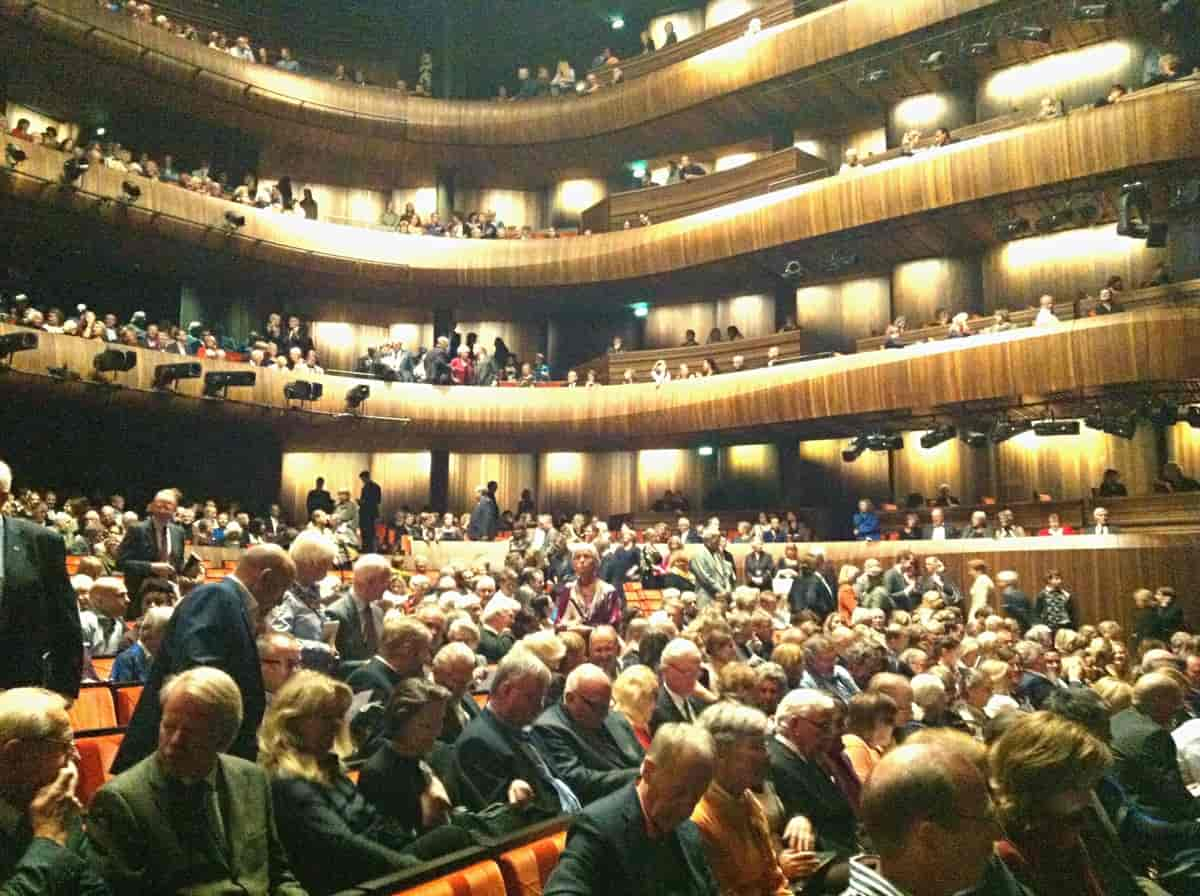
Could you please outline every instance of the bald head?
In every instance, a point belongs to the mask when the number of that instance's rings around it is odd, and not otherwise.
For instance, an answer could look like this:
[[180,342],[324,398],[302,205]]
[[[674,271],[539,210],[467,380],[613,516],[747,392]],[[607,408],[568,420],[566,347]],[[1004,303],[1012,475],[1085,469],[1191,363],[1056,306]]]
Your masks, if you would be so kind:
[[1161,725],[1167,725],[1182,707],[1184,695],[1183,689],[1175,677],[1165,672],[1151,672],[1140,677],[1135,684],[1133,690],[1133,704],[1135,708]]
[[895,673],[883,672],[873,675],[868,686],[868,692],[885,694],[897,704],[897,714],[896,723],[898,727],[906,724],[912,720],[913,688],[909,680],[903,676]]
[[260,544],[248,548],[242,555],[234,574],[256,600],[260,616],[264,615],[278,604],[284,592],[296,577],[295,563],[281,546],[270,544]]
[[572,670],[566,678],[563,701],[567,711],[575,722],[585,729],[598,729],[607,716],[612,694],[611,683],[606,673],[598,666],[591,663],[584,663]]

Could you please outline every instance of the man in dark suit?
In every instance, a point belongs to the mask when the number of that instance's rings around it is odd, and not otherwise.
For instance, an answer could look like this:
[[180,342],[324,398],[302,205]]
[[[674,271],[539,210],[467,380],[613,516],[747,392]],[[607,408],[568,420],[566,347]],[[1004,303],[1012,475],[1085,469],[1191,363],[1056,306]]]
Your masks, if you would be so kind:
[[690,725],[669,724],[658,731],[642,764],[640,779],[592,804],[572,822],[565,848],[544,889],[545,896],[716,896],[718,890],[706,857],[698,828],[688,817],[710,784],[715,764],[715,749],[709,733]]
[[940,593],[947,606],[957,606],[961,604],[963,596],[961,589],[946,573],[944,564],[937,556],[926,556],[924,563],[924,575],[918,585],[919,595],[923,596],[927,591],[936,591]]
[[1120,534],[1120,527],[1109,524],[1109,511],[1103,507],[1096,507],[1093,512],[1093,524],[1084,529],[1084,534],[1105,535],[1109,535]]
[[1040,710],[1044,702],[1058,686],[1047,676],[1046,653],[1041,644],[1030,641],[1021,641],[1016,644],[1014,649],[1020,659],[1024,671],[1013,695],[1020,701],[1025,701],[1036,710]]
[[945,521],[944,510],[940,507],[934,507],[931,511],[931,523],[923,527],[922,536],[924,540],[946,540],[960,537],[957,529]]
[[450,358],[450,341],[445,335],[436,339],[434,348],[429,351],[425,360],[426,376],[426,382],[435,385],[450,385],[452,381]]
[[309,491],[306,497],[306,515],[310,520],[315,510],[321,510],[328,514],[332,514],[335,508],[335,504],[331,493],[325,489],[325,479],[319,476],[315,482],[315,487]]
[[352,591],[332,603],[324,610],[328,618],[340,622],[334,643],[342,662],[365,661],[377,654],[384,613],[378,602],[390,585],[391,567],[386,558],[375,554],[363,554],[354,565]]
[[362,485],[359,504],[359,527],[363,553],[369,553],[375,551],[375,525],[379,518],[382,496],[381,487],[371,479],[370,471],[364,470],[359,475]]
[[1184,695],[1182,687],[1165,672],[1153,672],[1140,677],[1134,686],[1133,705],[1117,714],[1111,719],[1112,745],[1119,780],[1132,800],[1147,814],[1172,822],[1190,821],[1200,817],[1200,800],[1192,796],[1183,782],[1177,756],[1177,747],[1170,733],[1173,719],[1183,707]]
[[667,723],[694,722],[704,708],[704,703],[694,696],[702,664],[700,652],[694,643],[686,639],[676,638],[667,644],[660,658],[660,686],[656,704],[649,723],[650,731],[655,733],[660,726]]
[[386,705],[397,682],[409,677],[422,677],[425,664],[429,662],[432,636],[427,626],[414,617],[393,615],[385,620],[379,642],[379,652],[349,676],[347,683],[355,693],[370,690],[372,701]]
[[521,610],[520,602],[502,595],[487,597],[495,592],[494,580],[489,576],[481,576],[476,583],[476,592],[486,602],[480,614],[480,638],[478,652],[491,664],[498,663],[514,645],[514,638],[510,629],[517,612]]
[[257,756],[256,734],[265,709],[265,693],[255,638],[259,621],[276,605],[295,576],[295,565],[283,549],[274,545],[258,545],[245,550],[235,572],[218,582],[195,589],[174,609],[143,693],[112,766],[113,774],[129,769],[156,750],[162,713],[159,695],[167,678],[198,666],[213,666],[229,674],[240,688],[243,707],[241,725],[228,752],[252,760]]
[[894,608],[911,612],[920,602],[920,596],[917,592],[918,583],[915,573],[915,560],[912,550],[901,550],[896,556],[894,565],[885,571],[883,577],[883,585]]
[[763,538],[759,536],[754,536],[751,541],[751,550],[744,559],[744,568],[745,578],[748,584],[760,590],[770,590],[775,569],[773,558],[763,550]]
[[476,488],[477,503],[471,513],[467,534],[471,541],[491,541],[495,536],[498,525],[498,516],[495,504],[486,487],[481,485]]
[[460,790],[460,796],[468,808],[478,810],[495,803],[525,804],[527,814],[543,818],[576,811],[581,807],[578,798],[565,783],[557,778],[526,730],[540,713],[551,678],[549,669],[528,651],[508,655],[497,667],[487,707],[465,727],[454,746],[453,777]]
[[811,610],[822,620],[836,608],[836,598],[825,580],[815,569],[816,559],[812,554],[806,553],[799,558],[800,568],[790,587],[788,597],[789,611],[794,616],[805,610]]
[[630,724],[621,714],[609,711],[612,693],[611,683],[603,670],[593,664],[584,664],[575,668],[567,677],[562,701],[546,709],[533,725],[532,734],[551,766],[584,803],[592,802],[635,781],[644,755]]
[[451,692],[441,734],[438,739],[442,743],[451,744],[455,742],[463,730],[480,712],[480,707],[469,690],[474,680],[476,665],[476,656],[469,646],[460,642],[453,642],[443,646],[436,654],[431,665],[433,681]]
[[1001,589],[1001,604],[1002,614],[1017,621],[1023,633],[1034,624],[1034,604],[1025,592],[1019,588],[1019,575],[1013,570],[1003,570],[997,573],[996,580]]
[[128,617],[135,620],[142,614],[140,587],[145,579],[152,576],[174,580],[183,569],[185,532],[182,527],[175,523],[177,496],[175,490],[163,489],[156,494],[149,508],[147,519],[127,530],[117,553],[117,569],[124,574],[130,598]]
[[822,692],[809,689],[797,689],[786,695],[776,710],[776,735],[768,744],[771,778],[788,817],[803,816],[812,822],[818,849],[835,851],[843,860],[858,851],[855,814],[845,795],[824,768],[825,756],[836,735],[834,721],[835,706],[832,698]]
[[162,730],[154,752],[96,792],[88,814],[89,851],[116,893],[129,896],[175,893],[206,894],[244,893],[277,896],[305,896],[292,874],[276,828],[270,782],[264,769],[252,762],[226,754],[243,724],[241,696],[236,681],[219,669],[198,666],[173,678],[163,691]]
[[[78,695],[83,665],[82,635],[77,598],[66,573],[65,548],[62,537],[51,529],[5,515],[0,515],[0,689],[29,685],[46,686],[73,700]],[[9,467],[0,461],[0,508],[4,505],[11,491],[12,475]]]
[[107,896],[109,888],[85,859],[83,838],[75,795],[77,772],[70,761],[73,754],[71,726],[63,696],[38,688],[16,687],[0,693],[0,885],[0,892],[9,896],[68,893],[84,896]]

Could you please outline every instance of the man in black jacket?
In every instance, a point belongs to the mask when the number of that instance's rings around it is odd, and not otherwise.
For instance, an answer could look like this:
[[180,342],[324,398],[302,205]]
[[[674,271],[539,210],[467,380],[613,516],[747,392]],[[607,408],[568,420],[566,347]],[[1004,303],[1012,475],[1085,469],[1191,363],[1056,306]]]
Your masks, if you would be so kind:
[[495,502],[489,492],[487,487],[481,485],[476,488],[477,503],[471,514],[467,532],[468,537],[473,541],[490,541],[494,539],[498,525],[498,515]]
[[158,492],[150,505],[147,519],[127,530],[117,553],[117,568],[124,576],[130,599],[127,615],[132,619],[140,617],[142,609],[139,593],[142,582],[152,576],[173,580],[183,570],[185,533],[182,527],[174,522],[178,497],[173,489],[163,489]]
[[[0,689],[29,685],[46,686],[70,699],[77,697],[82,674],[83,652],[78,603],[66,573],[65,548],[62,537],[52,530],[28,521],[0,514]],[[0,508],[5,504],[11,489],[12,475],[9,467],[0,461]]]
[[380,507],[382,500],[382,494],[380,485],[372,480],[370,471],[364,470],[359,475],[362,485],[359,504],[359,517],[358,522],[363,553],[369,553],[375,551],[375,527],[380,515]]
[[397,682],[409,677],[423,677],[424,666],[429,662],[432,636],[427,626],[413,617],[393,614],[385,618],[380,636],[378,653],[357,669],[346,680],[353,692],[371,691],[371,701],[386,705]]
[[690,725],[670,724],[659,730],[642,765],[641,779],[590,805],[572,824],[565,848],[544,889],[545,896],[716,896],[718,889],[706,858],[698,827],[688,818],[712,779],[716,751],[709,733]]
[[747,583],[757,589],[762,590],[770,590],[775,569],[773,558],[763,548],[763,539],[759,534],[751,538],[751,550],[744,559],[744,570]]
[[452,642],[439,649],[432,662],[431,669],[434,682],[450,691],[452,697],[448,702],[445,720],[438,740],[445,744],[453,744],[465,728],[481,711],[474,697],[469,691],[474,679],[476,664],[476,656],[469,646],[460,642]]
[[915,559],[912,551],[905,549],[896,554],[895,564],[884,572],[883,585],[887,590],[889,598],[894,608],[910,612],[919,605],[921,596],[917,591],[918,583],[915,572]]
[[619,713],[609,712],[612,693],[611,683],[603,670],[593,664],[583,664],[572,671],[567,677],[562,701],[544,711],[533,725],[532,734],[551,766],[584,803],[592,802],[635,781],[643,758],[643,751],[629,722]]
[[450,342],[446,336],[436,338],[435,347],[426,355],[425,364],[427,373],[426,381],[434,385],[451,385],[452,379],[449,350]]
[[1172,822],[1189,821],[1200,817],[1200,799],[1192,796],[1183,782],[1170,727],[1174,718],[1183,707],[1184,696],[1182,687],[1166,672],[1153,672],[1140,677],[1134,686],[1133,705],[1112,717],[1112,745],[1119,781],[1140,809],[1153,816]]
[[792,582],[788,597],[789,608],[793,617],[805,610],[812,610],[822,620],[836,608],[836,597],[830,588],[827,581],[816,571],[817,558],[810,552],[800,556],[800,570]]
[[667,723],[694,722],[705,706],[694,694],[702,664],[701,654],[694,643],[684,638],[676,638],[668,643],[661,654],[659,671],[661,680],[657,701],[649,723],[650,731],[655,733],[660,726]]
[[157,747],[162,710],[159,695],[167,678],[197,666],[213,666],[229,674],[237,684],[243,700],[242,725],[227,752],[252,761],[257,757],[256,734],[265,709],[265,692],[256,643],[256,631],[260,621],[277,604],[296,575],[295,565],[286,551],[275,545],[257,545],[245,551],[235,571],[220,582],[197,588],[177,605],[166,628],[147,683],[111,768],[114,774],[124,771],[153,753]]
[[1022,634],[1034,624],[1034,605],[1028,595],[1019,588],[1019,575],[1013,570],[1004,570],[997,573],[996,580],[1001,589],[1001,607],[1003,615],[1016,620],[1020,627]]

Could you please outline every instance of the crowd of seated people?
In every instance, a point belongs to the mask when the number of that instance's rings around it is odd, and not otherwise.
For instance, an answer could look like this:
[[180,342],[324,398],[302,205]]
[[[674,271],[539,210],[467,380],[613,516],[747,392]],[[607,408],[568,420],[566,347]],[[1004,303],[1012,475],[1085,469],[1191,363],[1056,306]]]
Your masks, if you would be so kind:
[[[696,534],[702,546],[679,571],[687,588],[665,590],[661,609],[644,614],[623,595],[639,546],[623,531],[619,545],[598,521],[538,522],[546,550],[510,551],[505,559],[400,570],[375,553],[357,558],[350,583],[326,590],[338,548],[324,532],[304,531],[287,548],[260,544],[245,551],[233,576],[134,605],[125,589],[134,573],[97,578],[78,600],[89,661],[118,650],[146,685],[108,782],[92,799],[83,833],[67,795],[76,778],[69,749],[31,769],[30,742],[70,741],[63,699],[35,688],[0,693],[0,786],[30,829],[0,871],[0,883],[25,882],[42,860],[72,880],[97,878],[117,891],[184,892],[234,879],[249,893],[330,893],[564,813],[575,817],[569,842],[547,885],[547,893],[573,893],[589,876],[626,801],[679,840],[688,862],[649,862],[644,892],[676,892],[682,875],[716,882],[685,892],[840,892],[868,874],[910,882],[891,850],[909,831],[883,819],[878,803],[896,763],[904,759],[905,811],[934,815],[931,843],[962,843],[966,825],[979,826],[975,865],[955,886],[970,889],[981,878],[1022,881],[1036,896],[1058,896],[1065,882],[1096,881],[1079,893],[1194,893],[1198,879],[1189,857],[1200,831],[1200,801],[1189,792],[1200,752],[1200,645],[1169,586],[1132,595],[1134,628],[1082,617],[1082,602],[1053,569],[1033,598],[1011,570],[996,573],[1003,588],[959,588],[934,556],[835,569],[822,553],[808,553],[781,583],[739,575],[712,528]],[[947,768],[989,769],[993,785],[942,818],[939,799],[915,798],[922,749]],[[241,613],[245,592],[257,635],[211,626],[227,601]],[[151,526],[175,510],[160,492],[144,525]],[[180,811],[165,811],[155,792],[180,800]],[[227,851],[227,837],[263,847]],[[606,849],[631,849],[624,833]]]

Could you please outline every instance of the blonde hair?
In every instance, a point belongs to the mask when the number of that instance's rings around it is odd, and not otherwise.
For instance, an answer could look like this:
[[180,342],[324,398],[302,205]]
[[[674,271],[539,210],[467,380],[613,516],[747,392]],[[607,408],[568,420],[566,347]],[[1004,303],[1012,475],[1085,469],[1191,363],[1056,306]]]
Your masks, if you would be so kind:
[[243,720],[243,703],[240,690],[232,678],[225,672],[210,666],[197,666],[167,679],[159,693],[160,705],[165,707],[173,695],[178,691],[193,697],[219,713],[223,729],[219,751],[224,752],[234,742]]
[[1092,688],[1103,700],[1110,714],[1113,715],[1131,706],[1133,698],[1133,687],[1128,683],[1110,676],[1106,676],[1093,683]]
[[[344,683],[312,670],[301,670],[291,677],[275,695],[265,716],[258,735],[259,763],[274,775],[298,777],[328,786],[332,785],[329,771],[320,761],[325,757],[314,757],[302,751],[300,737],[294,724],[336,703],[340,713],[344,714],[349,710],[353,697],[351,689]],[[347,725],[344,721],[334,744],[334,753],[342,760],[354,751]]]
[[642,665],[635,665],[620,673],[612,687],[612,699],[616,709],[625,714],[634,725],[647,725],[652,714],[659,685],[658,678],[650,667]]

